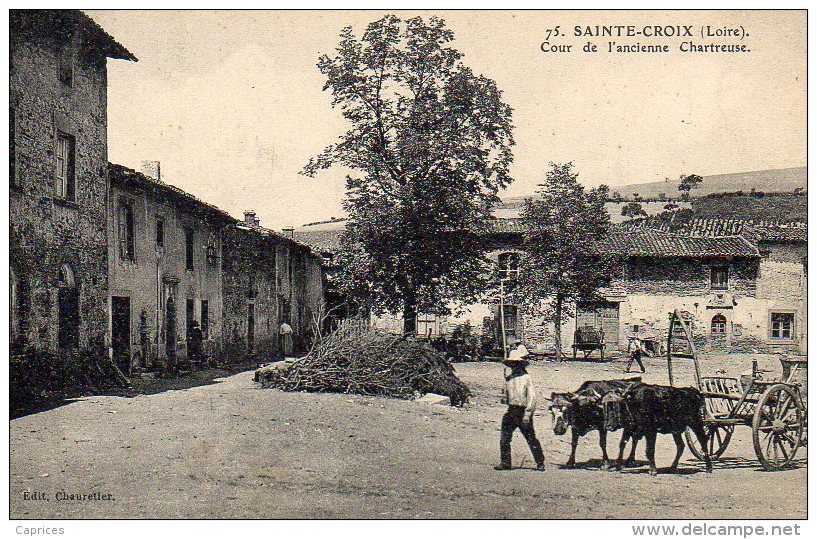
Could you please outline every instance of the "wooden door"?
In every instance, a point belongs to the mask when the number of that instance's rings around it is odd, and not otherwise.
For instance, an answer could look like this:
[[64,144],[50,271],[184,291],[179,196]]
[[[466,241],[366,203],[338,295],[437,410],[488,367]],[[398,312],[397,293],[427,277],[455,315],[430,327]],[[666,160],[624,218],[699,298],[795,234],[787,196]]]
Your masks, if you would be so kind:
[[130,369],[131,319],[131,306],[129,297],[124,297],[112,296],[111,301],[112,344],[114,359],[122,372],[129,373]]
[[576,321],[576,327],[579,328],[586,326],[590,326],[604,333],[605,353],[619,349],[619,304],[611,302],[604,302],[602,303],[580,304],[577,310]]
[[619,303],[608,303],[599,307],[597,312],[598,314],[597,327],[604,333],[605,353],[610,352],[619,348]]
[[73,287],[61,287],[58,292],[58,344],[60,349],[77,350],[79,343],[79,325],[80,321],[79,302],[79,292],[77,288]]

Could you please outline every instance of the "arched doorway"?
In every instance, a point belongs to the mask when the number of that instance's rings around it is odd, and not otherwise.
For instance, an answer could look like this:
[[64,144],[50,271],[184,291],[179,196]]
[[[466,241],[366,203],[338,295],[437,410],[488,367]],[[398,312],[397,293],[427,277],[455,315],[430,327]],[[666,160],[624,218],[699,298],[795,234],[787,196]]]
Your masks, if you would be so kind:
[[72,268],[67,264],[63,264],[60,268],[58,275],[58,346],[59,350],[76,350],[79,345],[79,327],[80,323],[79,292]]

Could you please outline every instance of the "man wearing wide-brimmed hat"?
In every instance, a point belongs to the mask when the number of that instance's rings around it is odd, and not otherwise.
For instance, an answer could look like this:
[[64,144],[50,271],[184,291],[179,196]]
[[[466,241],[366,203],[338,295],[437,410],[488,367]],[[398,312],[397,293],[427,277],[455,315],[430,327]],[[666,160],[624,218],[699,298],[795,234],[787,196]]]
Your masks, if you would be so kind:
[[501,463],[494,468],[498,470],[511,470],[511,442],[514,431],[519,428],[526,440],[533,455],[538,470],[544,470],[544,457],[541,445],[535,434],[533,422],[533,416],[536,406],[536,395],[530,376],[526,371],[528,352],[526,348],[520,344],[517,348],[513,349],[503,363],[511,369],[509,374],[506,369],[502,400],[503,404],[508,404],[508,409],[502,419],[500,446]]

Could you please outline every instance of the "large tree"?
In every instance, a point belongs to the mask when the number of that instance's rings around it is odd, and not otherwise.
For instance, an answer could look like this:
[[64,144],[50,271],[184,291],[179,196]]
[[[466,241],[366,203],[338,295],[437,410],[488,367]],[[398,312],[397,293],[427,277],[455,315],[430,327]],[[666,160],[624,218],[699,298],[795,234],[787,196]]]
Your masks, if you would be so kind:
[[609,229],[610,219],[604,205],[608,190],[606,186],[587,190],[580,184],[572,163],[560,164],[550,163],[544,182],[540,184],[535,198],[527,199],[521,216],[526,230],[518,293],[522,302],[534,312],[540,312],[554,323],[556,357],[561,359],[562,351],[561,325],[573,314],[573,306],[580,301],[599,300],[598,289],[608,283],[613,273],[613,260],[595,254],[593,246],[605,238]]
[[338,108],[350,125],[349,130],[304,167],[307,176],[339,164],[355,171],[347,177],[347,196],[344,204],[349,216],[340,255],[347,290],[364,296],[374,311],[403,312],[405,332],[415,332],[417,311],[444,314],[449,302],[474,300],[484,283],[486,273],[479,238],[489,225],[491,206],[498,201],[497,193],[512,181],[509,172],[513,147],[511,112],[493,80],[476,74],[462,63],[462,54],[449,45],[455,38],[442,19],[431,17],[427,22],[419,17],[402,20],[392,14],[369,24],[359,39],[349,26],[342,31],[336,53],[322,56],[317,64],[333,97],[333,107]]
[[691,196],[691,190],[699,188],[703,181],[703,177],[696,174],[691,174],[687,175],[680,175],[678,189],[682,194],[682,199],[689,200]]

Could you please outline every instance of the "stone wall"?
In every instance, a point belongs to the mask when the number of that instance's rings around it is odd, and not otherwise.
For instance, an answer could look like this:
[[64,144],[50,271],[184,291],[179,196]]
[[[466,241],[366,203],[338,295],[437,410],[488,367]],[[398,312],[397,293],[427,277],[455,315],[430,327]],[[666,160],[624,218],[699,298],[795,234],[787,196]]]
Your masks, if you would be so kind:
[[[15,167],[10,190],[10,256],[14,294],[12,310],[13,343],[26,344],[54,351],[58,345],[59,318],[57,300],[60,286],[76,286],[79,297],[79,348],[104,348],[107,343],[107,319],[108,277],[106,251],[107,143],[106,123],[107,119],[106,60],[103,54],[79,50],[78,34],[64,44],[74,58],[73,85],[67,86],[58,79],[58,51],[61,44],[54,40],[44,40],[11,32],[10,109],[12,115]],[[58,130],[75,137],[75,174],[76,194],[74,202],[55,197],[56,141]],[[60,283],[61,268],[65,265],[71,269],[75,283]]]
[[[108,213],[110,297],[129,297],[131,314],[131,354],[139,352],[141,313],[145,315],[151,349],[149,356],[140,359],[142,366],[147,366],[155,358],[164,358],[167,354],[167,337],[168,299],[173,298],[172,306],[176,317],[175,348],[178,359],[187,358],[187,300],[193,300],[193,319],[201,324],[203,301],[207,302],[207,334],[203,343],[206,352],[213,353],[220,347],[222,339],[222,295],[221,276],[222,268],[221,229],[224,225],[223,218],[211,220],[185,210],[160,190],[126,187],[113,180],[111,187]],[[118,209],[123,204],[129,204],[133,210],[134,260],[120,257],[118,239]],[[186,268],[186,229],[193,232],[193,271]],[[157,243],[157,223],[161,220],[163,232],[162,246]],[[214,257],[207,257],[208,245],[212,245]]]
[[[729,289],[725,291],[710,289],[710,267],[726,262],[688,259],[632,259],[623,266],[620,274],[608,289],[602,291],[613,305],[617,304],[619,317],[618,349],[626,351],[628,335],[653,336],[664,342],[670,315],[676,308],[694,314],[693,329],[697,345],[703,352],[796,352],[799,340],[804,346],[806,320],[804,305],[805,277],[802,264],[767,260],[733,260],[728,262],[730,272]],[[553,349],[555,338],[554,324],[537,313],[521,311],[518,322],[520,335],[529,348],[548,351]],[[795,331],[799,337],[790,341],[770,340],[769,317],[773,311],[796,312]],[[484,317],[496,318],[497,306],[491,303],[469,305],[447,320],[447,326],[469,322],[475,328],[481,327]],[[569,353],[576,324],[574,316],[562,323],[562,338],[564,350]],[[726,334],[712,334],[712,318],[721,314],[726,320]],[[775,253],[776,260],[797,258],[799,253],[788,252],[779,247]],[[505,247],[490,251],[488,256],[494,259]],[[568,309],[575,312],[575,305],[567,305]]]
[[293,327],[293,342],[297,352],[304,352],[311,343],[312,321],[322,308],[323,298],[323,275],[320,259],[304,246],[264,230],[240,226],[226,228],[224,236],[224,252],[223,275],[225,350],[230,357],[248,353],[248,323],[250,304],[254,305],[254,334],[255,344],[251,352],[261,357],[277,357],[282,353],[278,330],[282,322],[287,321]]

